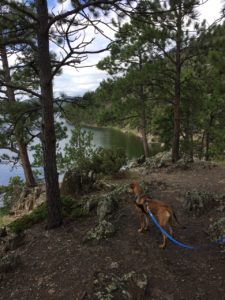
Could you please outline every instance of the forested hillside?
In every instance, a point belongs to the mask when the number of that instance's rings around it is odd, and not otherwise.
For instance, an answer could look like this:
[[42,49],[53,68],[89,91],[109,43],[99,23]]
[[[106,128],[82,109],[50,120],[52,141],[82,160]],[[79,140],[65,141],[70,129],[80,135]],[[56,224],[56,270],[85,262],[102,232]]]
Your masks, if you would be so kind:
[[208,28],[204,22],[198,22],[197,1],[171,1],[170,5],[162,1],[143,1],[137,7],[129,22],[121,22],[110,49],[110,55],[98,63],[98,67],[108,72],[109,78],[101,83],[95,92],[88,92],[80,100],[87,109],[79,110],[70,108],[66,109],[68,119],[80,120],[101,126],[114,126],[137,129],[142,136],[146,157],[148,153],[147,136],[152,135],[157,137],[167,150],[172,148],[174,161],[184,154],[188,154],[191,158],[196,157],[208,159],[224,159],[224,115],[225,95],[224,82],[225,78],[224,69],[225,62],[223,53],[225,45],[225,27],[222,19]]

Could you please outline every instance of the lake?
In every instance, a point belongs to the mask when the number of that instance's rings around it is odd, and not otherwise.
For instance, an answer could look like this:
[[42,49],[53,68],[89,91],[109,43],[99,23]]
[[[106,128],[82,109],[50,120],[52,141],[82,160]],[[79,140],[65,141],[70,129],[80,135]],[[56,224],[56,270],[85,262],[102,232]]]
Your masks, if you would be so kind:
[[[143,152],[142,142],[140,138],[135,135],[131,133],[124,133],[119,130],[110,128],[85,127],[84,130],[90,130],[93,134],[93,138],[92,145],[99,146],[111,148],[121,148],[125,149],[126,154],[129,160],[141,156]],[[11,164],[0,164],[0,185],[8,185],[10,177],[15,176],[19,176],[24,178],[23,171],[22,167],[18,165],[19,166],[14,166]],[[60,147],[63,151],[64,146],[69,140],[71,136],[71,131],[74,126],[67,124],[68,131],[67,133],[68,137],[60,142]],[[32,163],[33,159],[32,152],[29,152],[29,156]]]

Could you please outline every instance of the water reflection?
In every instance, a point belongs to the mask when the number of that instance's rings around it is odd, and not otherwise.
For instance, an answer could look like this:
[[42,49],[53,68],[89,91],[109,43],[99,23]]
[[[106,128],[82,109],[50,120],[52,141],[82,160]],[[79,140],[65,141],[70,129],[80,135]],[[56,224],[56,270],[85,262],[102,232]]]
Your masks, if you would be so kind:
[[124,133],[119,130],[115,129],[107,128],[90,128],[86,127],[85,130],[91,130],[93,133],[93,139],[92,144],[97,146],[101,146],[107,148],[123,148],[125,151],[128,158],[129,159],[135,158],[142,155],[143,153],[143,148],[142,144],[141,139],[133,134],[129,133]]
[[[131,133],[124,133],[117,129],[105,128],[88,127],[84,127],[84,130],[89,130],[93,132],[93,139],[92,144],[97,147],[100,146],[110,148],[124,148],[128,159],[132,159],[138,157],[140,157],[143,153],[143,148],[141,139],[135,135]],[[24,178],[22,167],[20,166],[13,168],[11,164],[4,165],[6,164],[0,164],[0,185],[8,185],[10,177],[15,176],[19,176]],[[65,144],[69,142],[71,136],[71,132],[74,127],[71,125],[67,124],[68,130],[68,137],[59,143],[61,151],[63,151]],[[31,162],[33,161],[33,156],[30,150],[29,155]]]

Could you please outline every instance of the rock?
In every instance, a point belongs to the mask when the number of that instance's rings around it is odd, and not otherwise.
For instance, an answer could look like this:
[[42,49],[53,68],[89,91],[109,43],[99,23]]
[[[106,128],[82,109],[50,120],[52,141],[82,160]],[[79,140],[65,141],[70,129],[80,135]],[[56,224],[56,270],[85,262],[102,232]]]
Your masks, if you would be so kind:
[[113,192],[109,194],[108,194],[101,198],[99,202],[98,201],[97,214],[98,218],[100,222],[104,220],[107,216],[111,214],[116,210],[118,206],[117,199],[117,193]]
[[225,237],[225,217],[223,218],[222,218],[215,222],[209,226],[209,234],[212,241],[216,241],[224,237]]
[[112,273],[102,273],[102,272],[95,274],[93,283],[94,291],[94,299],[98,300],[125,299],[145,299],[146,294],[146,290],[148,282],[146,274],[133,272],[127,273],[120,277]]
[[0,259],[0,273],[5,273],[13,271],[21,264],[21,260],[20,256],[16,255],[11,255],[9,256],[4,256],[4,257]]
[[189,191],[185,193],[184,198],[184,205],[187,211],[192,214],[196,216],[199,216],[203,214],[211,209],[219,206],[222,209],[225,205],[225,195],[221,194],[212,193],[199,191]]
[[12,234],[8,236],[6,241],[5,244],[5,249],[6,253],[8,251],[12,251],[20,247],[25,244],[25,236],[24,232],[22,233],[16,234]]
[[63,181],[61,185],[61,194],[65,196],[70,196],[74,198],[75,198],[79,195],[85,192],[88,192],[93,189],[93,186],[95,182],[95,179],[91,173],[89,174],[83,174],[79,171],[74,169],[74,170],[67,171],[64,176]]
[[12,213],[13,211],[16,215],[26,213],[31,211],[36,207],[42,204],[46,199],[45,189],[45,185],[41,184],[37,186],[32,188],[24,187],[17,200],[18,201],[14,201],[14,203],[12,207]]
[[108,222],[105,220],[104,220],[98,224],[95,228],[89,231],[84,239],[84,242],[90,241],[92,240],[97,242],[103,239],[105,239],[112,236],[115,232],[116,231],[114,226],[112,223]]
[[152,157],[147,158],[144,164],[144,166],[149,167],[155,169],[153,168],[158,168],[165,167],[171,164],[172,162],[172,152],[170,151],[168,152],[161,152]]

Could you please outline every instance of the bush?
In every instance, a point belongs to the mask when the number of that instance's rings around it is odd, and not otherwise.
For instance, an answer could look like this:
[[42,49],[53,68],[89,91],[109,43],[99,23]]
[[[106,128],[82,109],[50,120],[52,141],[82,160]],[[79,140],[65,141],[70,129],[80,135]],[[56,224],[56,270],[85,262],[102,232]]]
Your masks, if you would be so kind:
[[108,149],[101,147],[95,148],[91,143],[93,135],[90,131],[82,130],[77,126],[72,132],[72,136],[70,140],[70,143],[65,146],[64,153],[58,156],[58,163],[59,167],[63,170],[71,170],[75,169],[79,171],[86,176],[91,173],[92,174],[100,174],[109,175],[117,173],[122,166],[126,163],[126,159],[125,150],[121,149]]
[[[10,209],[12,205],[14,200],[17,199],[17,198],[22,191],[24,184],[23,180],[18,176],[13,176],[15,177],[10,177],[9,184],[8,186],[3,189],[3,187],[1,187],[1,191],[5,192],[4,193],[3,203],[5,208],[9,210]],[[11,196],[15,195],[14,196],[14,197]]]
[[13,232],[17,234],[29,228],[33,225],[43,220],[47,217],[47,211],[46,204],[42,204],[42,205],[34,209],[31,213],[20,218],[14,221],[8,225],[9,229]]
[[88,211],[89,210],[85,209],[84,205],[83,205],[70,197],[66,196],[64,196],[61,198],[62,208],[62,214],[64,218],[76,219],[88,215]]
[[109,175],[117,173],[120,169],[126,162],[126,155],[124,150],[122,149],[110,149],[99,147],[93,155],[92,160],[92,167],[95,173],[101,173],[99,174]]

